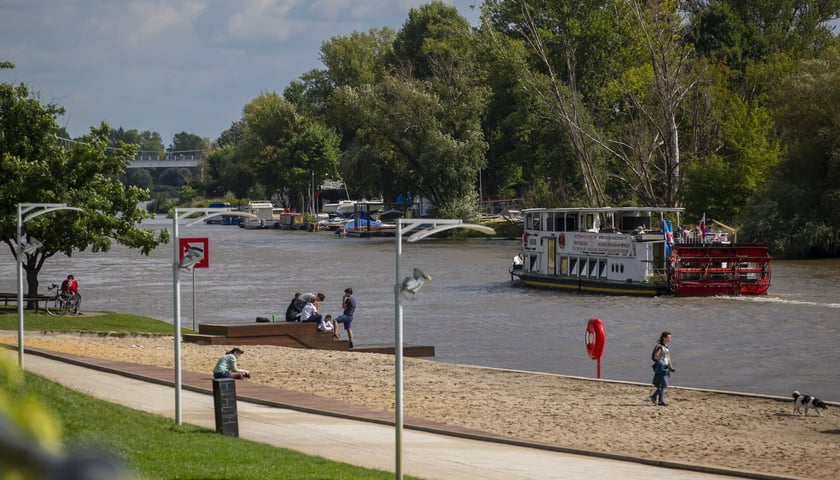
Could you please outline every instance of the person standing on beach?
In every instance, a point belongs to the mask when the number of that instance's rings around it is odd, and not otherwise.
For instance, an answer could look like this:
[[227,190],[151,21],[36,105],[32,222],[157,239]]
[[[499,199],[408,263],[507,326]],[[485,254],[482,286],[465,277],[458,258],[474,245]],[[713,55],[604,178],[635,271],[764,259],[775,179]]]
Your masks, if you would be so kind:
[[668,406],[664,398],[666,389],[670,383],[670,374],[675,371],[671,360],[669,346],[672,337],[670,332],[666,331],[661,333],[659,340],[652,353],[654,375],[652,383],[656,387],[656,391],[649,397],[652,402],[660,406]]
[[237,368],[237,361],[240,355],[244,353],[244,351],[237,347],[235,347],[220,358],[213,370],[213,376],[215,379],[228,378],[238,379],[249,378],[250,374],[249,370],[241,369]]
[[353,341],[353,333],[351,327],[356,307],[356,300],[353,294],[353,289],[348,287],[344,291],[344,295],[342,298],[342,302],[343,314],[335,318],[336,329],[338,324],[343,324],[348,336],[349,346],[350,350],[354,348]]

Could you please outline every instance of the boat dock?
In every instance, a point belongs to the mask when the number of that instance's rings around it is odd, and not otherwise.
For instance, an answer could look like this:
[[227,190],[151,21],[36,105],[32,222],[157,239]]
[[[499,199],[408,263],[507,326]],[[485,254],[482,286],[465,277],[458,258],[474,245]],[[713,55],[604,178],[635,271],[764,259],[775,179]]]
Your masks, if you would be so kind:
[[[318,331],[316,322],[288,322],[266,323],[257,322],[250,324],[245,323],[231,324],[198,324],[198,333],[182,335],[184,342],[208,345],[272,345],[296,348],[327,350],[350,351],[346,333],[338,340],[334,340],[331,333]],[[403,355],[407,357],[433,357],[435,353],[435,346],[428,346],[404,344]],[[352,351],[358,352],[392,354],[396,353],[394,345],[385,344],[363,345],[357,343]]]

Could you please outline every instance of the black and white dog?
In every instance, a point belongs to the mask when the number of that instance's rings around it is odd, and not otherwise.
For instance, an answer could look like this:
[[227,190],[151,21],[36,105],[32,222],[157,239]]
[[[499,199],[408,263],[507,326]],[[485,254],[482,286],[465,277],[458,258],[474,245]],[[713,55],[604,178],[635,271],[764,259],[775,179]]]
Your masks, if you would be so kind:
[[804,415],[807,416],[809,409],[815,409],[818,415],[822,416],[820,409],[827,409],[827,405],[819,399],[808,395],[802,395],[799,391],[795,391],[792,395],[794,403],[794,414],[802,413],[800,409],[804,408]]

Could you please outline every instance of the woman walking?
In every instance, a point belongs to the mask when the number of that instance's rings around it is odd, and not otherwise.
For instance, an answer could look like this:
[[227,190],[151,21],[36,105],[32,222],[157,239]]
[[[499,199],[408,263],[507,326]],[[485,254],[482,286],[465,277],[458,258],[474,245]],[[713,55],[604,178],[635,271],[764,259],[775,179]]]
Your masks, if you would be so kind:
[[659,340],[652,353],[654,375],[652,383],[656,387],[656,391],[648,398],[655,404],[661,406],[665,406],[669,405],[665,401],[665,391],[670,382],[670,373],[675,371],[670,355],[669,345],[672,337],[670,332],[666,331],[661,333]]

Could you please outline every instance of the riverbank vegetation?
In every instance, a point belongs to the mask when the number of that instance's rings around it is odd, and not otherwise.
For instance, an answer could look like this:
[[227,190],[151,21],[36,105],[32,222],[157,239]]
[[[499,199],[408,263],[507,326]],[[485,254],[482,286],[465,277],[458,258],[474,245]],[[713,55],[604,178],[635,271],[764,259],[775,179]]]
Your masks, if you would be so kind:
[[[410,10],[400,30],[376,27],[324,41],[319,57],[324,67],[306,72],[288,85],[266,85],[266,91],[243,106],[243,114],[207,148],[206,163],[188,178],[181,176],[180,197],[273,199],[299,211],[329,196],[314,187],[340,178],[353,198],[382,196],[390,204],[409,195],[431,201],[434,216],[475,219],[480,199],[518,198],[520,206],[685,206],[684,222],[697,224],[702,217],[739,228],[738,240],[767,242],[775,255],[809,257],[840,255],[840,177],[837,169],[840,99],[840,43],[831,22],[840,16],[840,0],[772,3],[755,0],[678,1],[601,0],[593,2],[483,1],[480,25],[471,25],[456,9],[436,0]],[[155,133],[119,129],[121,141],[154,143]],[[4,215],[20,196],[16,193],[2,209]],[[191,144],[182,132],[178,145]]]

